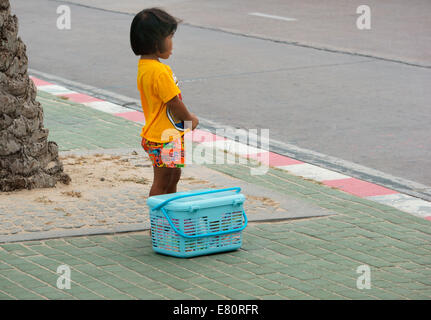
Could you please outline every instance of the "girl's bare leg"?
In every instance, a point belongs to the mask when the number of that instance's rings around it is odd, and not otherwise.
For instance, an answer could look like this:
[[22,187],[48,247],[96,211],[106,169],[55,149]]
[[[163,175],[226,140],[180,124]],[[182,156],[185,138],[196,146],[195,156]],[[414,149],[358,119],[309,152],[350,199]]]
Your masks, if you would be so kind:
[[166,193],[176,193],[177,191],[177,185],[180,179],[181,175],[181,168],[172,168],[172,173],[171,173],[169,185],[166,191]]
[[171,177],[173,168],[159,167],[153,167],[154,173],[153,183],[150,191],[149,196],[153,196],[162,194],[166,194],[171,182]]

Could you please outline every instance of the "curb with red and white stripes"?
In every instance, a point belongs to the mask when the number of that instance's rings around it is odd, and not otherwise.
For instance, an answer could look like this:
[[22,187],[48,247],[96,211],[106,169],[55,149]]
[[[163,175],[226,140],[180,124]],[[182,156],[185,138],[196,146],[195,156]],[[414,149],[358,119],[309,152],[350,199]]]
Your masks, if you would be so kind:
[[[328,186],[338,189],[350,194],[393,207],[400,210],[431,221],[431,203],[427,201],[389,189],[385,187],[300,161],[289,157],[265,150],[252,147],[224,137],[218,136],[208,131],[195,129],[192,135],[192,142],[202,143],[205,146],[212,146],[218,149],[229,151],[235,150],[235,153],[243,157],[255,159],[266,165],[288,171],[291,174],[316,181]],[[135,122],[145,124],[145,118],[143,112],[138,111],[84,94],[63,87],[31,76],[38,90],[52,94],[56,96],[67,97],[69,101],[76,102],[101,111]]]

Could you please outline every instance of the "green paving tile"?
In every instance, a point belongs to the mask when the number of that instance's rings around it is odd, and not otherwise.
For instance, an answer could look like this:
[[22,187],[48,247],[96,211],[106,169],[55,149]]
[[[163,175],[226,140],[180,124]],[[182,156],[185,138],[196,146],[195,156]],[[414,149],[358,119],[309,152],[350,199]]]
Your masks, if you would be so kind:
[[38,287],[42,287],[46,286],[46,283],[34,278],[30,277],[25,277],[27,278],[16,279],[15,281],[24,287],[33,289]]
[[17,285],[17,284],[13,282],[12,283],[12,279],[10,279],[2,275],[0,275],[0,286],[4,292],[9,292],[11,288],[12,289],[18,286]]
[[93,265],[89,264],[84,264],[86,265],[79,265],[72,268],[75,269],[85,274],[97,279],[100,278],[109,277],[110,273],[105,272],[104,270]]
[[7,294],[0,292],[0,300],[15,300],[13,297]]
[[163,267],[163,271],[168,273],[173,274],[177,277],[183,279],[189,279],[194,277],[197,275],[196,272],[193,272],[189,270],[183,268],[179,268],[178,266],[171,265],[170,268]]
[[413,292],[409,293],[409,299],[420,300],[431,300],[431,293],[424,294],[422,291],[415,291],[417,292]]
[[240,263],[242,263],[246,262],[245,260],[235,256],[236,255],[221,255],[216,257],[216,260],[223,262],[227,264],[232,265]]
[[109,237],[104,235],[91,235],[86,237],[88,240],[98,244],[101,243],[105,243],[110,242]]
[[218,287],[214,288],[210,288],[211,290],[218,294],[226,297],[230,299],[236,299],[234,300],[245,299],[249,299],[251,295],[246,294],[238,290],[232,289],[234,288],[224,287]]
[[[125,147],[138,147],[140,142],[139,132],[142,125],[127,120],[120,117],[115,117],[103,112],[75,103],[56,98],[49,94],[38,91],[38,101],[40,101],[44,110],[44,126],[50,128],[50,138],[59,145],[60,151],[74,149],[94,149],[94,146],[105,148],[118,148],[119,143]],[[119,126],[121,129],[122,135],[117,135]],[[115,137],[114,139],[105,137]],[[65,132],[69,134],[61,134]]]
[[35,293],[28,291],[17,291],[13,292],[13,294],[17,299],[22,300],[43,300],[45,299],[41,296]]
[[165,298],[163,299],[180,300],[188,300],[193,299],[193,296],[190,296],[192,295],[177,291],[173,289],[167,288],[163,288],[161,289],[156,289],[151,292],[154,294],[156,294],[161,296]]
[[[83,292],[76,295],[76,296],[74,295],[75,298],[79,300],[105,300],[105,298],[101,296],[91,292]],[[131,297],[130,299],[132,299]]]
[[186,289],[185,293],[198,299],[203,300],[219,300],[226,299],[220,295],[219,295],[207,290],[198,288],[195,288],[187,290]]
[[421,279],[416,280],[422,284],[429,286],[431,286],[431,279],[429,278],[425,278],[425,277]]
[[28,257],[24,258],[11,256],[6,260],[7,262],[7,264],[12,265],[14,267],[18,267],[22,265],[24,265],[28,263],[27,259],[32,258],[33,257]]
[[70,289],[62,290],[63,291],[77,299],[83,300],[98,299],[102,299],[104,298],[100,295],[93,292],[87,288],[86,287],[75,284],[71,284],[71,288]]
[[90,278],[85,281],[82,281],[80,278],[76,279],[76,275],[72,278],[73,283],[76,283],[83,287],[92,291],[98,292],[99,291],[108,286],[101,280]]
[[[59,265],[58,261],[55,260],[48,257],[42,256],[35,256],[31,257],[27,257],[26,260],[28,260],[34,263],[42,266],[46,268],[47,269],[56,271]],[[28,261],[25,261],[25,263],[28,263]]]
[[182,280],[180,279],[175,280],[177,281],[166,283],[166,284],[178,290],[183,291],[187,289],[194,288],[195,286],[191,284],[187,281]]
[[57,288],[48,286],[44,286],[44,287],[33,288],[35,289],[33,290],[42,296],[50,300],[69,299],[73,299],[73,297],[67,292],[70,290],[64,289],[66,290],[61,290]]
[[128,288],[126,293],[138,299],[147,300],[159,300],[163,298],[162,296],[154,293],[148,290],[141,288],[135,287],[137,288]]
[[98,279],[111,286],[122,291],[127,291],[128,288],[133,288],[137,287],[133,284],[125,281],[117,277],[110,276],[109,278],[105,279]]
[[[84,256],[85,255],[95,255],[98,257],[108,256],[113,254],[113,251],[105,248],[102,246],[98,245],[96,246],[88,246],[80,248],[80,255]],[[123,251],[126,251],[126,248],[123,248]]]
[[0,270],[11,269],[14,267],[12,266],[2,262],[0,262]]
[[280,296],[286,299],[296,300],[301,298],[302,297],[306,296],[307,295],[303,293],[292,288],[287,289],[279,290],[278,293]]
[[365,289],[362,290],[356,289],[348,289],[341,291],[337,291],[336,294],[341,296],[347,299],[351,299],[355,300],[360,299],[366,299],[370,298],[370,295],[372,298],[371,292],[367,292],[369,291]]
[[[134,260],[128,257],[120,255],[121,254],[117,254],[109,256],[109,260],[115,262],[115,264],[119,264],[118,263],[125,266],[133,266],[137,264],[138,263]],[[87,258],[85,259],[90,262],[92,261],[91,256]],[[83,260],[84,258],[86,256],[83,256]]]
[[316,288],[308,283],[307,281],[303,281],[293,278],[287,278],[283,280],[282,279],[281,283],[288,288],[292,288],[298,290],[296,291],[307,292],[308,290],[312,290]]
[[[277,291],[282,289],[286,287],[280,283],[276,282],[261,278],[257,278],[255,279],[250,280],[247,282],[261,287],[265,289],[273,292],[277,292]],[[254,291],[249,291],[252,292]]]
[[86,261],[91,263],[98,267],[112,265],[116,264],[116,262],[109,259],[107,259],[99,257],[96,258],[86,257],[85,260]]
[[20,270],[12,269],[5,269],[7,270],[2,270],[0,271],[0,275],[15,282],[28,277],[25,273],[18,271]]
[[64,255],[50,256],[54,259],[59,262],[59,265],[62,265],[75,266],[88,263],[86,261],[66,254],[62,254]]
[[428,284],[421,283],[419,279],[418,282],[413,282],[403,283],[399,285],[409,290],[422,290],[429,289],[430,287],[430,285]]
[[30,273],[34,272],[35,271],[42,269],[43,268],[39,265],[29,261],[27,263],[23,263],[16,266],[16,268],[23,272]]
[[26,248],[21,244],[3,244],[1,245],[0,246],[1,248],[9,252],[12,252],[21,250],[25,250]]
[[96,290],[93,290],[97,293],[95,294],[101,295],[105,298],[111,300],[129,300],[134,298],[125,292],[123,292],[117,289],[112,288],[108,286]]
[[344,298],[340,295],[333,293],[327,291],[322,289],[313,289],[315,290],[311,290],[307,291],[307,294],[314,298],[318,299],[327,300],[339,299],[343,299]]
[[307,294],[302,292],[298,292],[295,296],[289,298],[292,300],[314,300],[316,299]]
[[60,250],[58,250],[48,246],[42,245],[35,245],[31,247],[32,250],[44,256],[48,257],[58,255],[64,253]]

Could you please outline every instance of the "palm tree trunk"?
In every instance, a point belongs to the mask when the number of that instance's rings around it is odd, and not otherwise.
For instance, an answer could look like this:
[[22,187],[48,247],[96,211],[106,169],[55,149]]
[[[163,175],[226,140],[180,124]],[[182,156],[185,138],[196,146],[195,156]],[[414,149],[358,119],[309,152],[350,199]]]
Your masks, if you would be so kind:
[[18,21],[16,15],[11,16],[9,0],[0,0],[0,191],[10,191],[18,189],[28,189],[46,187],[52,187],[59,181],[68,184],[71,179],[63,170],[63,166],[58,157],[58,147],[55,142],[47,141],[49,129],[43,127],[43,110],[40,103],[36,101],[36,88],[33,82],[29,77],[27,71],[28,60],[26,54],[26,47],[18,35]]

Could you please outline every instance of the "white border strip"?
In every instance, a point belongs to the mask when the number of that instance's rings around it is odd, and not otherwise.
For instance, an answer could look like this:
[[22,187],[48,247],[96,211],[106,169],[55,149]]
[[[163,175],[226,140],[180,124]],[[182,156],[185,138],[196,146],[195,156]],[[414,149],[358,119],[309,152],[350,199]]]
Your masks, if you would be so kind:
[[263,153],[268,151],[263,149],[259,149],[230,139],[225,139],[227,140],[222,140],[210,141],[199,143],[206,147],[211,148],[215,148],[219,149],[238,155],[243,155]]
[[94,109],[108,113],[112,114],[119,113],[136,112],[136,110],[130,109],[110,102],[104,101],[95,101],[91,102],[81,103],[83,104]]
[[37,87],[37,89],[57,96],[64,94],[67,94],[78,93],[78,92],[70,90],[62,86],[56,85],[45,85]]
[[408,195],[397,193],[399,194],[395,194],[380,196],[374,196],[366,197],[366,199],[397,208],[398,209],[412,214],[418,217],[424,218],[431,217],[431,203]]
[[327,180],[336,180],[340,179],[353,178],[346,175],[341,174],[337,172],[326,169],[313,165],[306,163],[301,164],[296,164],[281,166],[277,166],[277,168],[287,171],[292,174],[303,177],[308,179],[312,179],[320,182]]
[[278,20],[289,21],[297,21],[297,19],[293,18],[286,17],[273,15],[265,14],[264,13],[252,12],[253,13],[248,13],[249,15],[261,17],[274,19]]

